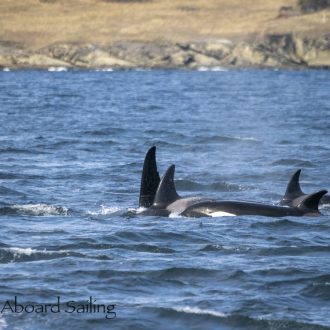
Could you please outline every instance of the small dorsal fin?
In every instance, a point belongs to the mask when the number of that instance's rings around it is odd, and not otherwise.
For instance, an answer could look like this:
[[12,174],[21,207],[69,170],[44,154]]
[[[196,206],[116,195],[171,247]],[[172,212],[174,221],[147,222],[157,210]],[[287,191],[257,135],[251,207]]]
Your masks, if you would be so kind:
[[152,146],[148,151],[145,157],[142,174],[140,191],[139,204],[140,207],[150,207],[153,203],[154,199],[160,180],[159,174],[157,170],[156,155],[156,146]]
[[302,201],[298,204],[297,208],[304,213],[319,214],[319,210],[318,208],[320,200],[327,192],[327,190],[322,190],[315,193],[311,194],[305,196]]
[[161,180],[158,187],[154,201],[154,206],[163,207],[165,207],[180,198],[181,197],[177,194],[174,182],[175,165],[171,165],[167,170]]
[[300,187],[299,179],[301,171],[301,168],[294,173],[289,182],[285,193],[282,199],[281,204],[287,204],[291,202],[294,199],[304,195]]

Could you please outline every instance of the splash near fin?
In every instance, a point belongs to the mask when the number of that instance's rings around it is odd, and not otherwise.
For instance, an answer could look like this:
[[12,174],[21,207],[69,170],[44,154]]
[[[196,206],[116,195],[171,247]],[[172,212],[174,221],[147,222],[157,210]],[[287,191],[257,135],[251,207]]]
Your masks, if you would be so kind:
[[306,195],[303,199],[298,205],[297,208],[302,212],[305,214],[309,214],[311,215],[316,214],[320,214],[318,207],[319,205],[320,200],[327,192],[327,190],[322,190],[315,193],[308,195]]
[[153,203],[154,199],[160,180],[159,174],[157,170],[156,155],[156,146],[152,146],[148,151],[145,157],[142,174],[140,191],[139,204],[140,207],[150,207]]
[[294,199],[302,196],[305,195],[302,191],[300,187],[299,178],[300,177],[301,169],[299,169],[294,173],[289,182],[285,193],[280,203],[280,204],[285,205],[289,205]]
[[171,165],[167,170],[162,178],[158,187],[154,201],[154,205],[157,207],[165,207],[180,198],[181,197],[177,194],[174,182],[175,165]]

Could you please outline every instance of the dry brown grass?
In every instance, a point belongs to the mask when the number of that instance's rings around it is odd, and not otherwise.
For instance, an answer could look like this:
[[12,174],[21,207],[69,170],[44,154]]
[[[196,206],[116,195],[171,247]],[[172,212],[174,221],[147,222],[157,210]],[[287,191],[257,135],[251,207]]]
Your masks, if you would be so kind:
[[215,40],[219,38],[245,39],[264,32],[294,32],[308,34],[320,34],[330,31],[330,12],[321,12],[308,15],[277,19],[279,8],[284,5],[294,6],[297,0],[153,0],[137,3],[129,2],[125,3],[111,2],[100,0],[50,0],[26,0],[22,1],[0,0],[0,40],[8,40],[21,43],[30,48],[39,48],[56,42],[93,43],[104,45],[114,41],[125,40],[136,40],[149,41],[160,40],[188,42],[206,40]]

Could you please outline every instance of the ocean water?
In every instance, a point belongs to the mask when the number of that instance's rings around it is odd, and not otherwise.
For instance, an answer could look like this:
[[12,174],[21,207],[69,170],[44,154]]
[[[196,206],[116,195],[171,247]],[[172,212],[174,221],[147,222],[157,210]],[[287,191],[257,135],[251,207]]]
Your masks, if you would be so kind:
[[0,72],[0,271],[0,329],[289,329],[330,329],[330,205],[321,206],[322,216],[274,218],[251,216],[208,218],[146,217],[136,215],[142,165],[145,153],[153,145],[157,146],[158,166],[161,174],[172,164],[176,164],[176,183],[179,194],[209,196],[221,199],[248,200],[276,204],[283,195],[289,178],[298,168],[302,169],[301,184],[304,191],[309,192],[330,188],[330,75],[329,71],[253,71],[116,71],[111,72],[80,71],[27,71]]

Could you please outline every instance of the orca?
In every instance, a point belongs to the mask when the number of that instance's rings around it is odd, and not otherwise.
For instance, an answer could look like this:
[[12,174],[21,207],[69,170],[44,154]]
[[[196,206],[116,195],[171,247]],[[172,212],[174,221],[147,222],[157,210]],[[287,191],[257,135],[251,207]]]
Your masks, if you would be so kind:
[[[301,172],[301,169],[298,169],[292,176],[287,186],[285,193],[280,202],[280,205],[284,205],[296,207],[308,194],[305,194],[301,189],[299,180]],[[320,205],[329,204],[330,204],[330,195],[326,195],[322,197],[320,201]]]
[[[272,217],[314,215],[319,215],[318,205],[320,200],[328,191],[324,190],[306,196],[295,206],[277,206],[245,201],[217,200],[200,197],[183,197],[179,196],[176,190],[174,181],[175,165],[171,165],[167,170],[160,181],[157,181],[159,177],[155,157],[155,147],[152,147],[148,152],[145,159],[147,165],[143,167],[142,180],[140,194],[140,206],[147,207],[139,214],[154,216],[169,216],[172,214],[188,217],[204,217],[224,215],[232,216],[245,215],[255,215]],[[151,178],[147,180],[148,175],[147,170],[151,168]],[[141,199],[141,192],[144,194]],[[154,189],[158,183],[156,191]]]
[[160,177],[157,169],[156,156],[156,146],[152,146],[148,151],[145,157],[142,173],[140,190],[139,205],[140,207],[144,207],[146,208],[150,207],[153,203],[156,192],[160,181]]

